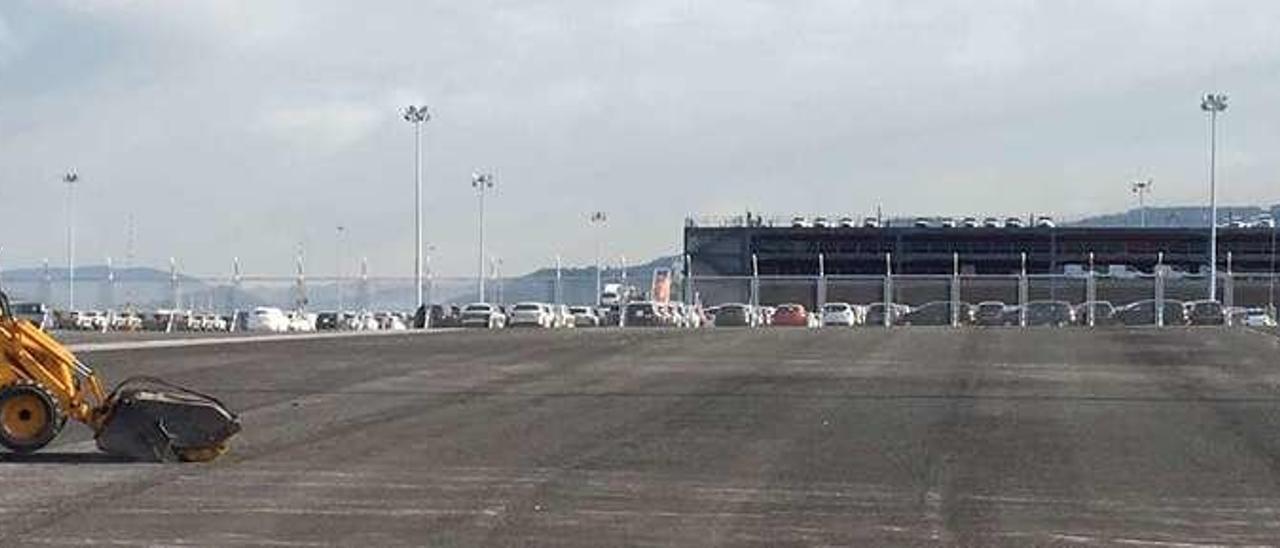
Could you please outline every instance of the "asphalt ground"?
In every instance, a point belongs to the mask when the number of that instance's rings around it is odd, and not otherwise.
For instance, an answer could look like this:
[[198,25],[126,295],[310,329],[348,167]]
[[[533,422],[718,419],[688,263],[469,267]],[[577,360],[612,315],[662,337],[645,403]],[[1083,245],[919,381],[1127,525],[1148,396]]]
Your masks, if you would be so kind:
[[666,330],[468,331],[412,336],[308,340],[86,353],[82,356],[110,380],[148,373],[215,394],[241,413],[244,427],[231,453],[210,465],[158,465],[118,461],[95,454],[87,429],[75,424],[41,454],[0,462],[0,544],[13,546],[77,545],[262,546],[785,546],[1270,545],[1280,538],[1280,339],[1259,331],[1215,329],[911,329],[884,330]]

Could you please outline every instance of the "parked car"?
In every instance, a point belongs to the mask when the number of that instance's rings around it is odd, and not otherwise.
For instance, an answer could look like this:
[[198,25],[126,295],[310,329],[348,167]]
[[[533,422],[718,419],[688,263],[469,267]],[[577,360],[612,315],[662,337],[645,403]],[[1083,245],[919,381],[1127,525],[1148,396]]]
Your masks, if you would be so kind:
[[1069,302],[1061,301],[1041,300],[1043,301],[1030,301],[1024,306],[1027,326],[1045,326],[1060,327],[1072,325],[1076,322],[1075,311]]
[[976,217],[965,217],[960,221],[960,226],[964,228],[976,228],[980,225]]
[[569,308],[569,312],[571,313],[575,327],[600,327],[600,318],[592,307],[584,306],[574,306]]
[[956,228],[958,225],[957,221],[953,218],[947,217],[940,220],[939,227],[946,228]]
[[1090,314],[1096,313],[1096,318],[1093,323],[1096,326],[1110,325],[1114,323],[1115,307],[1109,301],[1087,301],[1076,307],[1076,314],[1077,322],[1081,325],[1089,325]]
[[856,315],[854,307],[847,303],[839,302],[834,303],[827,303],[823,306],[822,313],[821,322],[823,326],[838,326],[851,327],[856,325]]
[[428,311],[429,317],[428,327],[437,328],[460,327],[461,313],[461,308],[456,305],[434,304],[430,306]]
[[286,312],[286,317],[288,320],[288,331],[301,332],[311,332],[316,330],[315,323],[315,315],[298,310]]
[[1022,228],[1025,226],[1023,221],[1017,217],[1007,217],[1004,222],[1004,228]]
[[319,331],[328,331],[340,329],[340,316],[339,312],[329,311],[317,313],[316,324],[316,329]]
[[1276,327],[1277,323],[1274,317],[1269,314],[1265,308],[1247,308],[1244,312],[1242,322],[1245,326],[1254,327]]
[[253,311],[248,320],[248,330],[253,331],[284,332],[289,330],[289,320],[279,308],[269,307],[257,307]]
[[357,313],[351,314],[345,319],[349,329],[356,331],[376,331],[381,329],[377,319],[373,313],[366,311]]
[[[1132,303],[1118,309],[1114,316],[1116,322],[1125,325],[1156,325],[1156,301],[1149,299]],[[1186,325],[1186,310],[1183,302],[1175,300],[1165,299],[1162,305],[1164,325],[1169,326]]]
[[752,310],[751,305],[738,303],[723,304],[718,308],[714,320],[715,327],[752,327],[759,325],[758,320],[758,314]]
[[933,301],[912,309],[900,318],[899,323],[903,325],[926,326],[942,326],[951,325],[953,320],[953,309],[956,318],[960,324],[967,324],[972,322],[972,313],[970,307],[967,303],[956,303],[954,310],[952,301]]
[[1035,222],[1035,226],[1039,228],[1052,228],[1056,227],[1056,224],[1052,218],[1048,216],[1038,216]]
[[802,216],[796,216],[792,218],[791,227],[796,228],[806,228],[810,226],[807,219]]
[[1004,326],[1017,325],[1019,322],[1016,314],[1010,314],[1010,308],[1004,303],[1000,301],[984,301],[977,304],[974,308],[974,317],[973,324],[980,326]]
[[84,311],[77,311],[72,313],[72,321],[75,329],[86,330],[99,330],[104,329],[107,325],[107,319],[103,312],[96,310],[88,310]]
[[790,327],[809,327],[810,323],[809,314],[802,305],[793,303],[778,305],[773,316],[773,321],[772,325]]
[[649,301],[638,301],[629,303],[625,305],[623,313],[623,326],[628,327],[662,327],[667,324],[667,320],[663,318],[660,306],[656,303]]
[[550,306],[542,303],[534,302],[523,302],[515,304],[507,323],[511,327],[527,327],[550,328],[555,327],[556,321]]
[[403,331],[408,329],[408,325],[400,315],[393,312],[384,311],[374,313],[374,318],[377,322],[379,330]]
[[841,228],[852,228],[856,226],[856,223],[853,218],[845,216],[839,219],[837,224]]
[[462,327],[477,327],[491,329],[497,329],[505,327],[507,322],[507,317],[499,306],[488,303],[473,303],[466,306],[462,311],[461,324]]
[[866,217],[863,221],[862,226],[865,228],[881,228],[881,223],[879,219],[875,217]]
[[143,329],[143,321],[141,317],[138,313],[131,311],[125,311],[111,316],[111,329],[121,331],[136,331]]
[[1003,225],[999,218],[995,217],[988,217],[983,220],[982,225],[985,228],[999,228]]
[[817,228],[830,228],[831,224],[827,218],[822,216],[818,216],[813,219],[812,227]]
[[876,302],[867,306],[865,317],[865,325],[879,327],[885,325],[887,315],[889,324],[896,324],[904,312],[903,308],[895,304],[891,303],[886,307],[885,303]]
[[1222,325],[1226,324],[1226,312],[1221,303],[1211,300],[1199,300],[1185,303],[1186,316],[1187,320],[1190,325]]
[[916,217],[913,222],[913,226],[919,228],[929,228],[932,224],[930,219],[926,217]]

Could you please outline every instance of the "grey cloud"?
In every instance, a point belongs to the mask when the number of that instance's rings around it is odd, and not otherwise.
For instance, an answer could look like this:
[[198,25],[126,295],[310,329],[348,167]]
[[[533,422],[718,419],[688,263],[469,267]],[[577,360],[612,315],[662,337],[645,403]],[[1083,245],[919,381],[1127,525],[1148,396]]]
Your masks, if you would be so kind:
[[[1224,121],[1223,198],[1230,202],[1275,200],[1271,152],[1280,142],[1275,126],[1280,38],[1269,26],[1280,6],[1262,2],[884,2],[299,2],[67,3],[51,26],[93,26],[97,35],[66,47],[105,52],[83,56],[83,78],[72,85],[0,94],[0,175],[8,223],[49,228],[19,242],[5,242],[5,263],[61,256],[59,172],[73,165],[85,175],[84,248],[118,256],[124,251],[123,217],[132,212],[140,219],[139,254],[156,265],[175,254],[193,271],[224,272],[235,254],[251,269],[289,272],[294,245],[303,240],[317,264],[331,264],[333,225],[348,225],[353,254],[369,255],[375,272],[404,274],[409,268],[412,133],[396,112],[406,102],[427,102],[436,113],[426,132],[428,240],[438,247],[436,266],[466,276],[474,263],[475,201],[467,182],[473,167],[492,167],[500,179],[491,207],[492,249],[515,271],[547,264],[554,253],[584,264],[593,251],[584,215],[594,209],[611,210],[611,253],[640,258],[676,250],[684,214],[739,211],[863,213],[882,203],[889,211],[963,213],[1046,211],[1065,216],[1126,207],[1125,180],[1148,173],[1161,181],[1156,201],[1196,201],[1203,197],[1203,118],[1195,107],[1198,94],[1212,88],[1232,92],[1233,104]],[[23,50],[22,67],[52,53]]]

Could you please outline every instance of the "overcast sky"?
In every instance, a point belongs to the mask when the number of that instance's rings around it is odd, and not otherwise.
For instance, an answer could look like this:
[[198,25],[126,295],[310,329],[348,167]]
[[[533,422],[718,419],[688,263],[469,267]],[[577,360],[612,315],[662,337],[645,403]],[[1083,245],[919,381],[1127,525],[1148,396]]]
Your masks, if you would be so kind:
[[1219,89],[1232,97],[1221,127],[1220,198],[1231,205],[1280,201],[1280,2],[1166,1],[794,1],[362,1],[74,2],[9,0],[0,4],[0,263],[7,267],[65,262],[64,170],[79,171],[79,263],[126,255],[129,216],[136,218],[136,262],[163,267],[171,254],[188,273],[221,274],[238,255],[246,272],[290,273],[294,248],[302,241],[313,270],[334,270],[336,225],[346,225],[351,271],[358,256],[368,256],[372,274],[407,275],[412,269],[412,129],[397,113],[408,102],[427,103],[435,115],[425,129],[426,240],[435,246],[435,266],[447,276],[475,271],[476,201],[468,179],[476,167],[494,171],[499,186],[488,202],[490,247],[512,274],[549,263],[558,252],[568,264],[589,264],[594,253],[587,212],[609,212],[607,254],[640,259],[679,251],[684,216],[743,211],[869,215],[880,203],[888,214],[1051,214],[1064,218],[1130,207],[1129,179],[1153,176],[1155,204],[1188,204],[1207,200],[1207,122],[1197,103],[1202,92]]

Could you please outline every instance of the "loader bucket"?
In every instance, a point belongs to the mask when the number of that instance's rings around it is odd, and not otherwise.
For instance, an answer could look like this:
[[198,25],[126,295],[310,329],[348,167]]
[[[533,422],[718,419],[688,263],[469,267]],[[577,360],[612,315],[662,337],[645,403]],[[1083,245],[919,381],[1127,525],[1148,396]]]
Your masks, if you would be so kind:
[[159,462],[198,462],[211,460],[225,452],[227,440],[240,431],[239,418],[214,398],[152,378],[132,378],[123,382],[111,393],[105,405],[105,418],[96,434],[98,448],[109,454],[140,460]]

